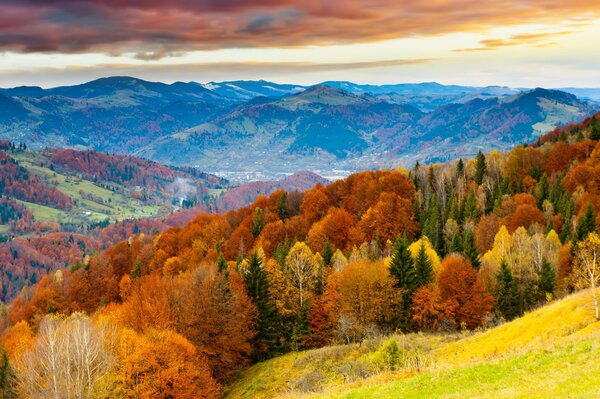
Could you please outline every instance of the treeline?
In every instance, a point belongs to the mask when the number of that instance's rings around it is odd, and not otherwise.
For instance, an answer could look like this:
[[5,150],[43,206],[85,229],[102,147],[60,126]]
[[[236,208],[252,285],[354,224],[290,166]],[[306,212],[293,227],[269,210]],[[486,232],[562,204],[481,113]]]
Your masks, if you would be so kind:
[[[45,337],[54,327],[67,342],[74,327],[84,324],[112,361],[90,380],[104,382],[91,388],[126,396],[219,397],[219,386],[248,364],[290,351],[342,342],[360,341],[371,335],[393,331],[427,331],[473,329],[503,322],[574,290],[596,284],[600,270],[587,274],[600,253],[596,211],[600,205],[600,144],[594,139],[597,123],[594,117],[558,134],[551,133],[534,146],[519,146],[508,153],[492,152],[473,159],[440,165],[416,165],[411,171],[380,171],[359,173],[326,186],[318,185],[304,193],[279,191],[257,198],[253,205],[221,215],[201,214],[186,226],[173,228],[154,236],[137,234],[101,253],[78,261],[71,268],[44,276],[38,285],[18,296],[8,308],[3,342],[13,363],[20,391],[26,393],[38,388],[61,390],[48,382],[53,373],[44,369]],[[115,337],[128,345],[111,346]],[[15,352],[16,342],[26,343]],[[90,319],[76,312],[91,314]]]

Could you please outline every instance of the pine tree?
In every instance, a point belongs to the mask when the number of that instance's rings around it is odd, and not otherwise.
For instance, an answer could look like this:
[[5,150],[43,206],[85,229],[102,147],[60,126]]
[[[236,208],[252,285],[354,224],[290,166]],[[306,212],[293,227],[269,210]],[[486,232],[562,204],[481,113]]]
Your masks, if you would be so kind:
[[471,264],[478,270],[479,270],[481,264],[478,250],[476,244],[476,239],[475,234],[471,229],[466,229],[464,233],[463,242],[463,248],[462,252],[465,257],[470,260]]
[[408,237],[404,235],[396,240],[393,246],[390,265],[390,274],[396,279],[396,287],[402,290],[402,310],[399,322],[402,329],[407,330],[410,325],[410,310],[412,303],[412,296],[413,292],[416,287],[416,276],[412,256],[408,248],[409,244]]
[[587,207],[584,215],[578,220],[577,227],[577,239],[580,241],[584,240],[588,234],[596,230],[596,222],[594,209],[590,202]]
[[540,269],[538,272],[538,284],[539,299],[543,300],[548,297],[549,294],[552,298],[554,295],[555,288],[556,282],[556,273],[554,267],[544,258]]
[[406,291],[411,292],[416,288],[416,278],[414,264],[411,254],[408,248],[409,244],[407,236],[404,235],[395,241],[393,248],[390,265],[390,274],[395,278],[397,287]]
[[285,192],[280,196],[278,204],[278,213],[279,219],[283,220],[284,219],[288,217],[287,204],[287,192]]
[[518,287],[508,266],[507,262],[503,259],[501,263],[501,267],[497,274],[496,299],[496,308],[506,320],[511,320],[521,315],[520,302],[520,296]]
[[462,238],[460,232],[457,231],[453,236],[449,247],[447,252],[448,254],[455,253],[461,253],[463,250],[463,245]]
[[600,122],[593,116],[590,122],[590,138],[593,140],[600,140]]
[[17,392],[17,378],[14,370],[9,361],[7,353],[2,349],[0,356],[0,399],[13,399],[18,397]]
[[547,177],[545,173],[541,176],[538,186],[537,195],[536,201],[539,208],[542,208],[544,200],[548,199],[549,191]]
[[330,243],[328,241],[324,244],[323,248],[322,255],[324,262],[326,266],[330,266],[331,264],[331,260],[333,256],[334,252],[332,247]]
[[227,262],[224,257],[223,254],[220,254],[217,261],[218,268],[218,272],[224,272],[228,270],[228,267]]
[[264,227],[265,223],[262,209],[257,207],[254,212],[253,214],[251,226],[251,232],[254,238],[257,238],[258,236],[261,232]]
[[456,172],[458,177],[462,177],[464,174],[464,164],[462,158],[459,158],[458,162],[457,163],[457,168]]
[[484,154],[480,151],[479,151],[477,155],[476,164],[476,169],[474,178],[476,183],[480,185],[483,183],[483,180],[487,172],[487,169],[486,162]]
[[473,191],[474,190],[469,190],[463,203],[463,211],[462,213],[464,220],[472,220],[476,218],[479,214],[477,203],[477,200]]
[[425,242],[422,240],[416,257],[414,261],[415,274],[416,286],[419,287],[431,283],[433,279],[433,270],[432,263],[429,257],[426,252]]
[[261,361],[269,358],[277,354],[278,331],[279,319],[276,309],[270,298],[268,276],[262,265],[262,260],[254,251],[248,259],[248,265],[245,269],[243,279],[247,289],[250,298],[256,307],[258,315],[255,321],[257,329],[257,333],[253,340],[253,357],[255,361]]

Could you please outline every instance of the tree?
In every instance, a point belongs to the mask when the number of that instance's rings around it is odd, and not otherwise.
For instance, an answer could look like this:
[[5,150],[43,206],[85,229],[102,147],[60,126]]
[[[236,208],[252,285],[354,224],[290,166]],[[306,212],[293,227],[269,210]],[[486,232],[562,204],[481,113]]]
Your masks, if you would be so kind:
[[390,275],[394,278],[395,286],[402,291],[402,313],[400,317],[400,322],[405,330],[409,327],[410,306],[412,301],[411,297],[414,290],[417,286],[417,278],[414,266],[412,255],[409,250],[409,243],[407,235],[397,238],[394,244],[389,266]]
[[14,369],[12,365],[10,364],[8,355],[4,349],[0,349],[0,399],[17,399],[17,377]]
[[577,239],[580,241],[585,239],[588,234],[596,230],[596,219],[594,209],[591,203],[586,207],[586,212],[579,220],[577,224]]
[[256,361],[266,360],[276,354],[277,350],[278,330],[278,318],[277,311],[270,298],[268,276],[263,266],[263,261],[254,251],[248,259],[248,264],[244,271],[243,276],[244,282],[250,298],[256,307],[258,315],[255,320],[257,333],[253,339],[253,359]]
[[476,162],[476,167],[474,179],[477,184],[481,185],[485,176],[487,172],[487,167],[485,157],[484,155],[480,150],[477,155]]
[[417,287],[419,287],[431,283],[433,279],[433,273],[432,262],[427,254],[426,247],[424,241],[422,241],[420,246],[416,257],[414,261],[415,275],[415,282]]
[[53,315],[45,317],[41,323],[34,348],[17,358],[16,367],[20,383],[20,388],[25,397],[46,398],[86,398],[110,396],[107,377],[115,365],[113,357],[109,351],[110,346],[106,341],[109,337],[105,326],[97,326],[86,316],[77,313],[68,317]]
[[411,309],[413,322],[415,323],[420,330],[431,331],[438,329],[440,322],[445,318],[449,316],[447,310],[442,301],[439,289],[436,284],[428,284],[417,289],[414,293],[412,299],[412,305]]
[[538,281],[537,283],[540,300],[543,300],[547,298],[553,298],[554,296],[556,284],[556,270],[548,260],[544,256],[541,267],[538,272]]
[[299,306],[301,309],[308,292],[311,289],[314,283],[317,266],[314,256],[309,247],[303,242],[297,242],[291,249],[286,257],[286,270],[292,284],[298,292]]
[[519,290],[516,282],[513,277],[511,272],[505,259],[503,259],[501,263],[501,267],[496,276],[497,279],[495,297],[496,295],[496,307],[500,314],[507,320],[511,320],[521,315],[520,302],[521,304]]
[[471,263],[476,269],[479,269],[481,264],[480,259],[479,253],[477,248],[475,235],[473,231],[467,228],[464,233],[463,242],[463,248],[462,253]]
[[324,244],[322,254],[323,260],[326,266],[331,266],[332,260],[334,253],[333,249],[330,243],[328,241]]
[[382,261],[373,262],[363,260],[348,265],[339,275],[338,283],[341,309],[341,313],[352,317],[359,325],[366,327],[375,324],[386,324],[395,322],[398,318],[402,303],[401,291],[395,288],[395,282]]
[[583,289],[590,288],[594,306],[596,319],[600,321],[600,314],[597,287],[600,282],[600,237],[594,231],[588,235],[586,239],[578,243],[575,262],[572,273],[574,285],[578,288]]
[[438,282],[442,299],[449,312],[453,315],[453,320],[459,325],[464,325],[471,329],[481,325],[493,306],[493,298],[486,293],[476,271],[472,266],[469,261],[458,255],[450,255],[443,260],[442,267]]
[[252,216],[251,227],[251,232],[254,238],[257,238],[260,234],[264,227],[265,223],[264,217],[262,209],[257,207],[257,209],[256,207]]
[[220,398],[220,385],[212,378],[206,358],[198,355],[195,347],[181,335],[168,330],[150,330],[145,334],[139,334],[129,329],[124,329],[120,334],[117,354],[119,358],[119,369],[117,375],[117,388],[113,397],[138,398],[158,397],[163,398],[182,399],[194,397],[201,398]]

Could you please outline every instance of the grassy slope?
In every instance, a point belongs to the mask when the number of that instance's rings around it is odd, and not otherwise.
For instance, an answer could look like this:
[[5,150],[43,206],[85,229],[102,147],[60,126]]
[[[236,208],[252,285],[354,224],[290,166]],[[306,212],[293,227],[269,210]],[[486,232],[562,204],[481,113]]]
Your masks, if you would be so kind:
[[[73,176],[66,175],[53,171],[48,168],[39,166],[40,160],[49,165],[49,161],[40,153],[28,151],[24,152],[11,154],[25,168],[32,174],[37,176],[48,185],[56,188],[73,199],[77,205],[70,211],[58,210],[47,206],[21,201],[33,214],[36,221],[58,221],[64,223],[86,224],[92,222],[101,221],[109,217],[110,221],[153,216],[161,213],[160,207],[155,205],[145,205],[140,201],[119,192],[114,192],[101,187],[89,181]],[[103,203],[92,200],[88,196],[101,199]],[[124,189],[125,194],[128,189]]]
[[[383,343],[375,342],[359,347],[355,345],[326,348],[287,355],[254,366],[245,371],[226,391],[226,398],[246,398],[276,397],[288,398],[307,397],[356,398],[429,398],[434,397],[453,398],[476,397],[486,398],[509,397],[597,397],[600,393],[600,323],[594,321],[589,292],[582,292],[551,304],[512,322],[484,332],[459,336],[421,335],[414,334],[392,337],[398,342],[406,361],[394,372],[378,364]],[[352,375],[347,368],[372,370]]]

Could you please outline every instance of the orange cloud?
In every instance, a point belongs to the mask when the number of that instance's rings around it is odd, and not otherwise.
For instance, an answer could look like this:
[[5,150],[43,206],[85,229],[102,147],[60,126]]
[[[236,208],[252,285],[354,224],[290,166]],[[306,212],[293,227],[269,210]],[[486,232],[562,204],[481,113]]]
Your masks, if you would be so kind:
[[491,39],[485,39],[478,42],[482,45],[480,47],[456,49],[452,51],[459,52],[484,51],[494,50],[503,47],[523,45],[532,45],[538,47],[545,47],[557,44],[549,39],[559,36],[568,35],[574,33],[571,31],[559,31],[561,32],[543,33],[521,34],[513,35],[506,39],[501,38]]
[[[484,31],[492,27],[536,23],[557,23],[572,18],[583,21],[599,14],[597,0],[573,0],[568,2],[553,0],[524,0],[517,2],[506,0],[491,0],[484,3],[478,0],[345,0],[341,1],[321,0],[174,0],[167,1],[110,0],[0,0],[0,49],[23,52],[68,52],[97,51],[112,54],[133,52],[143,59],[154,59],[193,50],[248,47],[288,47],[376,41],[420,35],[424,36],[460,32]],[[481,43],[483,49],[542,39],[512,37],[506,42]]]

